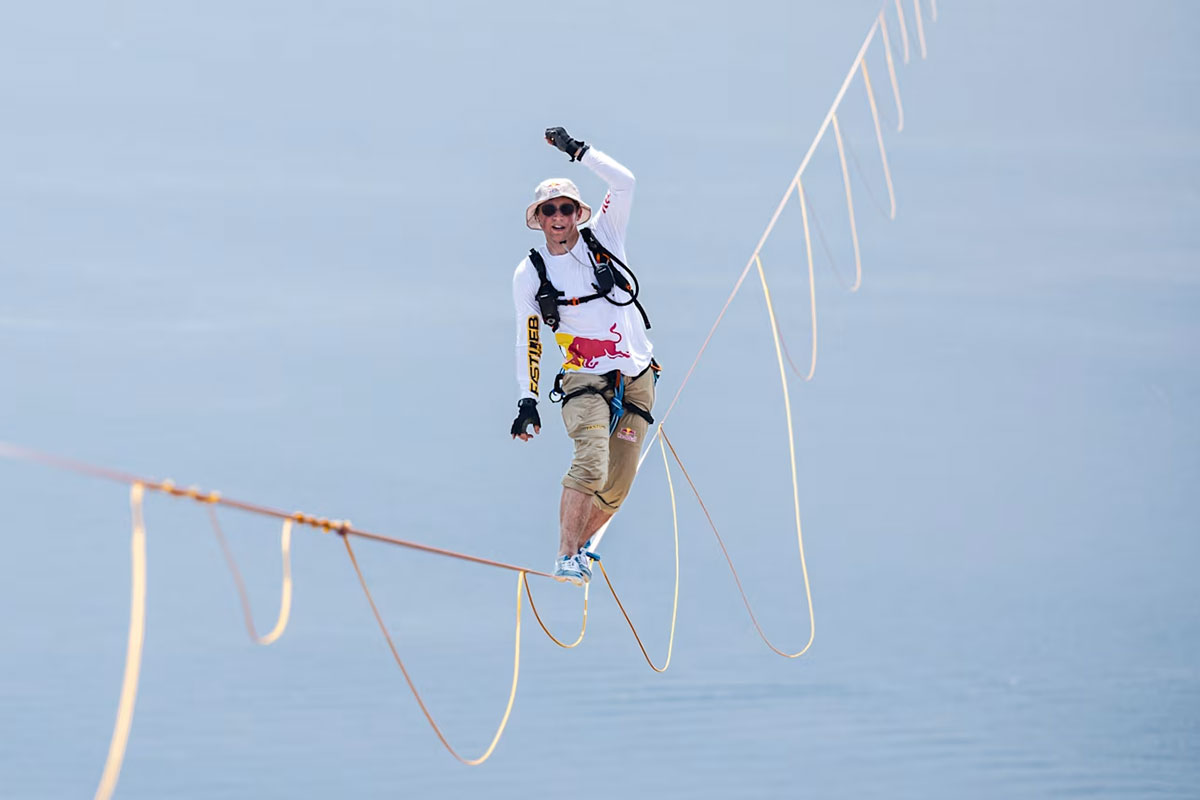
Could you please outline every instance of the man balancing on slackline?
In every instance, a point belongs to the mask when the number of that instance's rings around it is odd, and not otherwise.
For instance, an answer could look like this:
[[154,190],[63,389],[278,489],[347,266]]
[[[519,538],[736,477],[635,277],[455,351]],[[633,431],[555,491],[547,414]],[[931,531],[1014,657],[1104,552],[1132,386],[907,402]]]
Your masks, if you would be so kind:
[[546,241],[520,262],[514,274],[513,288],[517,333],[516,356],[519,391],[518,414],[511,427],[512,438],[527,441],[541,431],[537,403],[539,390],[542,322],[551,328],[564,359],[548,399],[561,403],[565,430],[574,442],[574,457],[564,478],[560,510],[560,542],[554,577],[580,585],[591,578],[589,539],[619,508],[629,492],[637,467],[640,446],[650,424],[658,372],[647,330],[651,325],[639,302],[636,279],[625,265],[625,238],[635,183],[633,173],[610,157],[556,127],[545,130],[546,141],[590,169],[609,185],[596,220],[587,228],[578,227],[592,218],[592,208],[583,202],[574,181],[554,177],[539,184],[525,213],[526,227],[543,232]]

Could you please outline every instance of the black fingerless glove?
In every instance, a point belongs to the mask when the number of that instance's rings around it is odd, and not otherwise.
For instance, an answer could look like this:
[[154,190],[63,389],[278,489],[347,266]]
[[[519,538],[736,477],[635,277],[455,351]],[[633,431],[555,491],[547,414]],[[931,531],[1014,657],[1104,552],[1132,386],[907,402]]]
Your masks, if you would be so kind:
[[584,142],[573,138],[561,127],[546,128],[545,135],[546,141],[570,156],[572,161],[581,160],[589,146]]
[[518,404],[518,414],[512,425],[510,432],[512,436],[524,435],[529,433],[528,426],[532,424],[533,428],[541,428],[540,418],[536,407],[537,401],[531,398],[522,398]]

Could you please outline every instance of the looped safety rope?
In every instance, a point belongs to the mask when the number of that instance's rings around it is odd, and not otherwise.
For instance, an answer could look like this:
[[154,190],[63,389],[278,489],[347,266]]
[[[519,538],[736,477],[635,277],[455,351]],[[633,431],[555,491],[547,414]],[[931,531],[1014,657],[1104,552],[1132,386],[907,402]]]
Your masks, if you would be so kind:
[[252,641],[260,645],[267,646],[277,641],[286,628],[289,619],[292,597],[292,584],[290,560],[291,537],[293,520],[284,520],[281,535],[282,567],[282,580],[280,610],[277,620],[272,630],[265,636],[260,637],[257,632],[245,585],[235,559],[224,535],[214,508],[209,508],[209,515],[211,524],[235,583],[242,607],[245,626]]
[[695,485],[669,439],[664,432],[663,437],[672,454],[692,489],[718,541],[752,622],[760,637],[771,650],[782,657],[793,659],[803,655],[812,645],[815,634],[815,622],[809,581],[804,554],[802,536],[798,526],[797,535],[800,554],[802,571],[809,614],[810,634],[807,642],[799,651],[788,653],[775,646],[766,635],[758,621],[749,602],[742,583],[723,540],[714,522]]
[[596,561],[600,566],[601,572],[612,595],[623,615],[647,663],[653,671],[660,673],[665,672],[669,666],[671,658],[677,617],[679,582],[679,547],[677,511],[672,479],[663,441],[665,432],[659,442],[671,498],[674,534],[675,578],[673,605],[667,654],[662,667],[656,667],[648,654],[643,642],[613,586],[603,562],[598,559]]
[[143,514],[144,486],[135,482],[130,489],[130,499],[132,523],[131,550],[131,590],[130,621],[124,674],[114,729],[101,779],[94,797],[98,800],[108,800],[116,788],[132,724],[138,689],[145,632],[147,571],[146,566],[146,532]]
[[584,594],[581,627],[577,638],[572,644],[566,644],[555,636],[544,623],[534,602],[528,581],[523,581],[530,606],[536,620],[543,631],[553,643],[565,649],[572,649],[582,642],[586,632],[588,616],[588,606],[589,584],[584,584]]
[[524,572],[518,572],[516,592],[516,618],[513,673],[510,694],[500,723],[489,745],[482,755],[473,759],[463,758],[449,742],[436,722],[422,698],[400,656],[393,640],[369,590],[348,536],[342,535],[342,540],[373,614],[393,656],[409,688],[432,729],[447,751],[464,765],[475,766],[482,764],[492,755],[505,729],[514,704],[519,677],[521,629],[522,584],[527,580]]

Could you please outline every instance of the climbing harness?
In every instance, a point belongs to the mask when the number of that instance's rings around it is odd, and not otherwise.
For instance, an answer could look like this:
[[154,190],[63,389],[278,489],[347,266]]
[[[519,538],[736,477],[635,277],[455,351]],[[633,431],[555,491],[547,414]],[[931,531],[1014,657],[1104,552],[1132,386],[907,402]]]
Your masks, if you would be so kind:
[[[635,305],[641,316],[646,329],[650,329],[651,325],[647,315],[639,300],[640,285],[632,269],[601,244],[590,228],[582,228],[578,231],[588,247],[590,264],[595,278],[593,285],[595,293],[575,298],[565,298],[565,293],[555,287],[548,277],[545,261],[536,248],[530,250],[529,258],[539,277],[539,289],[535,295],[542,318],[555,332],[558,328],[561,320],[557,306],[568,305],[574,306],[600,299],[620,307]],[[629,295],[629,299],[624,301],[616,300],[609,296],[615,285]],[[629,273],[629,279],[624,276],[622,269]]]
[[643,408],[625,399],[625,388],[629,381],[635,381],[643,377],[647,371],[652,371],[656,385],[663,369],[653,357],[650,364],[633,378],[627,376],[619,370],[613,370],[600,376],[605,380],[605,387],[586,386],[567,392],[562,391],[562,381],[566,371],[561,369],[555,378],[554,385],[548,396],[549,400],[554,403],[561,403],[564,407],[570,400],[583,395],[595,394],[608,399],[610,410],[609,436],[614,433],[621,417],[627,410],[643,418],[649,425],[653,425],[655,421],[649,410]]

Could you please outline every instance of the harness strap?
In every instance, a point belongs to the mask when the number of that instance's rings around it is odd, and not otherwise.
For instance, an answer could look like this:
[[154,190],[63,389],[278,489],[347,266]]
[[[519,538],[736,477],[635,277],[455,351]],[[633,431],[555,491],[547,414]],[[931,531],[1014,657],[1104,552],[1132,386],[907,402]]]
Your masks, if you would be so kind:
[[[648,316],[639,299],[640,287],[632,270],[600,243],[591,228],[578,229],[587,246],[592,260],[596,281],[593,285],[596,293],[573,298],[565,298],[565,293],[555,287],[548,277],[545,261],[535,247],[530,249],[529,258],[540,280],[536,298],[542,319],[556,332],[560,322],[558,306],[567,305],[576,306],[582,303],[603,299],[617,306],[635,305],[641,317],[645,328],[649,330],[651,326]],[[627,301],[619,302],[607,296],[615,285],[631,296]],[[617,267],[627,270],[633,281],[628,278]]]
[[603,396],[606,391],[613,390],[613,397],[609,400],[610,416],[610,437],[615,430],[620,419],[627,410],[641,417],[650,425],[654,425],[654,419],[649,411],[625,399],[624,392],[627,381],[640,379],[648,370],[654,369],[655,382],[661,369],[653,360],[652,364],[630,380],[618,371],[603,374],[607,385],[603,390],[590,385],[565,393],[561,389],[564,371],[560,371],[555,378],[554,385],[548,396],[551,402],[560,403],[564,406],[571,400],[580,396],[593,394]]
[[[616,305],[627,305],[631,303],[637,308],[647,330],[652,328],[647,314],[639,299],[640,289],[635,275],[630,267],[617,257],[600,242],[591,228],[580,228],[580,234],[600,267],[597,272],[601,285],[596,286],[602,297],[606,297],[613,283],[630,295],[630,301],[618,303],[609,299]],[[633,282],[620,271],[613,266],[615,265],[628,272]]]
[[557,290],[549,280],[544,260],[536,249],[531,248],[529,258],[534,266],[539,278],[539,288],[535,296],[542,319],[556,332],[560,321],[557,310],[564,292]]

